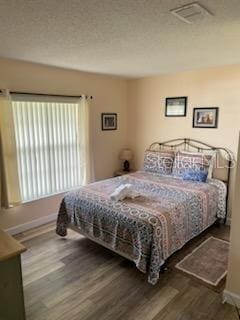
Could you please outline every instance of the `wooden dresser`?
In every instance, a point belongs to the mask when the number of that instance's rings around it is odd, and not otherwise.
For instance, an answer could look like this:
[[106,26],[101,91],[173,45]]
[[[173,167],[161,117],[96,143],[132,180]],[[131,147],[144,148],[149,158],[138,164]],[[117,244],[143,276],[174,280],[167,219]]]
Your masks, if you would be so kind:
[[24,298],[23,293],[22,275],[21,268],[21,253],[27,249],[21,244],[12,237],[2,230],[0,228],[0,320],[24,320],[25,318]]

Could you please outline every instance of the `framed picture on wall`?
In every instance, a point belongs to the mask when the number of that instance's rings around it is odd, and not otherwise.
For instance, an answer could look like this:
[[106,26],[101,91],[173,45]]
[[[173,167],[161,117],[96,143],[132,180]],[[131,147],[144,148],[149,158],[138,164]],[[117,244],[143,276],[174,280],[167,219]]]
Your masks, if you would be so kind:
[[117,113],[103,113],[102,112],[101,117],[102,130],[117,130]]
[[165,116],[168,117],[185,117],[187,113],[187,97],[174,97],[170,98],[166,98],[165,107]]
[[218,116],[219,108],[217,107],[212,107],[210,108],[194,108],[193,111],[193,128],[217,128],[218,124]]

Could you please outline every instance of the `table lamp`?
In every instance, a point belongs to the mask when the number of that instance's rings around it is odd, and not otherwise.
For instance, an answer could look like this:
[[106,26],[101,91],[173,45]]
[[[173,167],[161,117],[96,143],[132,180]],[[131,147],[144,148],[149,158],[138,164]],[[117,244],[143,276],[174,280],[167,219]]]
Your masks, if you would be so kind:
[[131,149],[125,148],[126,149],[122,149],[120,153],[119,159],[124,161],[123,166],[123,171],[129,172],[130,170],[130,165],[129,161],[133,158],[133,153]]

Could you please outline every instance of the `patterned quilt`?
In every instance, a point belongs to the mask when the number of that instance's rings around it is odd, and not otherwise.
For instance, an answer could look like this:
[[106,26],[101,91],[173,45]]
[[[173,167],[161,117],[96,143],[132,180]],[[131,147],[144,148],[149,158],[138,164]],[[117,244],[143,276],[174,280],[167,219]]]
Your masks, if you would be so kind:
[[[134,262],[139,270],[148,274],[148,280],[151,284],[155,284],[159,277],[160,268],[167,258],[190,240],[214,223],[217,217],[225,218],[225,206],[226,188],[223,182],[211,178],[207,183],[189,181],[185,181],[179,178],[141,171],[135,173],[90,184],[67,194],[62,201],[57,221],[57,234],[61,236],[67,236],[67,226],[73,225],[85,234],[95,238],[109,247],[113,250],[126,256]],[[122,201],[114,201],[110,199],[110,195],[119,185],[129,183],[142,195],[134,199],[126,199]]]

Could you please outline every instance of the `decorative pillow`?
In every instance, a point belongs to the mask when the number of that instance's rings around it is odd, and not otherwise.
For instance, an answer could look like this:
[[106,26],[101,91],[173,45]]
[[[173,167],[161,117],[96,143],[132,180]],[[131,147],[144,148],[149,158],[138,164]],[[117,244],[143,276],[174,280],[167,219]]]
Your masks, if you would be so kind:
[[189,169],[184,172],[182,177],[184,181],[185,180],[196,181],[202,182],[206,182],[208,175],[208,171],[196,170]]
[[144,170],[150,172],[154,172],[167,175],[172,173],[172,169],[175,155],[174,151],[160,150],[162,151],[151,151],[147,150],[146,152],[145,150],[144,163]]
[[207,171],[209,179],[210,177],[211,179],[212,175],[213,165],[212,165],[214,154],[195,153],[191,152],[183,151],[178,151],[174,160],[173,169],[173,175],[180,176],[182,176],[185,172],[187,170],[191,169],[195,171]]

